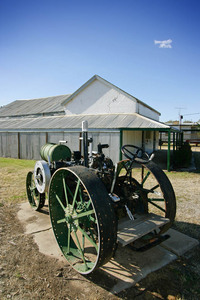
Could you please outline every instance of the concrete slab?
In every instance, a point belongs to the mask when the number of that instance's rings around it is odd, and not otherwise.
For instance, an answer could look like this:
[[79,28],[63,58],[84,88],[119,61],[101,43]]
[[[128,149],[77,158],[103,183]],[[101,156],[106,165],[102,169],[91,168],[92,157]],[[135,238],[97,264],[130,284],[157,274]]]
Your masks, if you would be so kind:
[[51,224],[49,215],[48,206],[44,206],[44,208],[40,211],[42,212],[33,211],[35,210],[31,209],[29,202],[20,204],[20,209],[18,212],[18,216],[19,220],[23,223],[26,235],[27,234],[31,234],[42,231],[47,230],[51,228]]
[[39,249],[40,252],[53,258],[55,258],[62,262],[66,263],[66,260],[63,255],[55,239],[54,234],[52,229],[49,229],[49,230],[38,232],[33,234],[35,243],[38,245]]
[[[198,241],[174,230],[170,229],[167,233],[171,236],[168,240],[157,246],[144,252],[136,252],[127,247],[123,247],[119,246],[113,259],[101,268],[105,273],[114,279],[116,283],[109,292],[117,294],[123,290],[132,286],[150,273],[159,269],[176,259],[178,255],[182,255],[193,247],[198,245]],[[32,209],[28,203],[24,203],[20,205],[20,209],[17,216],[24,226],[25,232],[27,234],[32,234],[39,248],[39,251],[44,254],[65,262],[66,262],[58,246],[53,233],[48,212],[48,206],[44,207],[43,212],[37,212]]]
[[40,252],[44,254],[65,262],[66,262],[66,260],[57,244],[52,228],[49,214],[48,207],[47,205],[43,207],[43,209],[39,212],[32,210],[28,202],[20,204],[20,209],[18,212],[18,217],[24,226],[25,233],[28,234],[32,234],[34,238],[35,243],[38,245],[39,249]]
[[128,288],[134,285],[139,281],[147,276],[148,274],[161,268],[177,258],[177,256],[169,251],[159,246],[157,246],[144,252],[136,252],[127,247],[120,247],[117,249],[115,257],[112,260],[102,267],[102,271],[103,270],[114,278],[117,282],[110,291],[116,294],[127,288]]
[[179,256],[183,255],[183,254],[199,244],[198,240],[197,240],[186,235],[175,230],[171,229],[169,229],[167,233],[168,234],[170,235],[170,238],[162,243],[161,245],[162,247]]

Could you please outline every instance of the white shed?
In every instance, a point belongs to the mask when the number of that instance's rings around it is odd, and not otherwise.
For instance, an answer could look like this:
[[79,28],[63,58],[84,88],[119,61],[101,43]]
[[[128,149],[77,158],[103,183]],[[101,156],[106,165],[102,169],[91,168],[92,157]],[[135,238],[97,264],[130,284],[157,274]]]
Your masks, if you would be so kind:
[[63,139],[68,140],[68,144],[73,150],[77,150],[79,143],[79,135],[81,131],[81,124],[83,120],[87,120],[89,124],[89,130],[94,140],[94,147],[98,142],[107,143],[111,146],[106,151],[106,155],[110,156],[115,162],[122,158],[120,149],[123,144],[133,144],[142,147],[148,152],[152,152],[158,148],[159,132],[167,132],[170,134],[171,127],[167,125],[159,122],[160,113],[151,107],[97,75],[95,75],[72,94],[53,97],[19,101],[16,101],[0,109],[0,156],[15,157],[29,159],[38,159],[40,147],[47,142],[58,142]]

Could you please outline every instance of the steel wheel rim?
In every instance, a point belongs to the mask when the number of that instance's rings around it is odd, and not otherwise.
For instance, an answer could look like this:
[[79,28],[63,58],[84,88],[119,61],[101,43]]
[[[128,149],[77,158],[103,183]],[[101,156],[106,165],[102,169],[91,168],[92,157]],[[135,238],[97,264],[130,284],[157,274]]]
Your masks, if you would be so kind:
[[[143,165],[144,171],[144,175],[141,180],[137,180],[141,183],[138,183],[140,191],[139,193],[141,198],[143,202],[145,212],[152,213],[162,216],[169,219],[169,223],[160,227],[160,232],[158,233],[163,233],[167,231],[171,226],[175,218],[176,210],[176,203],[175,194],[172,186],[168,178],[164,172],[153,162],[148,163]],[[134,174],[134,169],[133,172]]]
[[[88,190],[86,186],[76,173],[72,169],[74,168],[62,168],[57,171],[52,178],[49,191],[49,206],[50,216],[54,233],[57,241],[63,254],[65,257],[75,270],[82,274],[89,274],[99,265],[105,254],[101,254],[102,250],[103,235],[103,231],[99,222],[99,217],[94,205],[92,198],[94,197]],[[85,167],[81,167],[82,170]]]

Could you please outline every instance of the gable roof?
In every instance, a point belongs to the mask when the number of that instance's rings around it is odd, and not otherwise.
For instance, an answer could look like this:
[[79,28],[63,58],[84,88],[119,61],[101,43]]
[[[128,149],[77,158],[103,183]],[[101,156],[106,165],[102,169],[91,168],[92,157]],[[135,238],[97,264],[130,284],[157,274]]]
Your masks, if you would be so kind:
[[66,95],[54,96],[50,97],[34,99],[26,100],[17,100],[11,103],[0,108],[0,117],[18,117],[38,115],[46,115],[60,113],[64,113],[64,107],[62,106],[62,102],[67,99],[70,95]]
[[121,93],[128,97],[128,98],[137,102],[150,109],[160,115],[161,115],[160,112],[159,112],[153,108],[135,97],[121,89],[108,81],[104,79],[98,75],[95,75],[91,78],[84,84],[72,94],[66,99],[63,101],[62,105],[64,105],[64,106],[72,100],[76,96],[82,91],[86,88],[93,82],[96,80],[97,80],[116,90]]

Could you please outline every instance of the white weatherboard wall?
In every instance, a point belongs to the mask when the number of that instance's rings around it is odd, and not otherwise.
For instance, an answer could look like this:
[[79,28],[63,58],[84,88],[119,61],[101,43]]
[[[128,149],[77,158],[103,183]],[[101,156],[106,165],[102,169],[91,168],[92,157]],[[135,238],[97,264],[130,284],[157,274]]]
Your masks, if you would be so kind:
[[123,133],[123,144],[129,144],[134,145],[140,147],[142,147],[142,131],[128,131],[124,130]]
[[102,80],[96,79],[84,88],[77,93],[69,102],[65,104],[65,112],[67,115],[74,114],[88,114],[121,113],[137,113],[155,120],[159,121],[159,113],[155,111],[138,100],[132,96],[114,86],[113,85]]
[[108,157],[112,159],[114,163],[117,163],[119,161],[119,157],[120,139],[120,133],[118,132],[90,132],[89,131],[88,136],[93,138],[93,142],[92,145],[93,151],[97,151],[97,146],[99,143],[104,144],[108,144],[109,146],[109,148],[105,148],[104,147],[103,152],[107,158]]
[[154,120],[159,121],[159,114],[147,107],[141,103],[138,103],[138,113],[141,115],[145,116]]
[[110,86],[103,83],[98,80],[95,80],[78,94],[68,103],[66,104],[65,109],[66,114],[93,114],[116,113],[122,113],[127,112],[132,113],[137,112],[137,100],[131,99],[127,96],[115,89],[110,87]]
[[[142,147],[142,131],[128,131],[124,130],[123,133],[123,144],[131,144],[140,147]],[[151,153],[155,150],[158,149],[158,146],[159,132],[155,132],[155,148],[154,150],[154,145],[153,138],[154,132],[152,131],[144,131],[144,148],[146,152]]]

